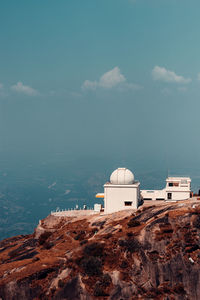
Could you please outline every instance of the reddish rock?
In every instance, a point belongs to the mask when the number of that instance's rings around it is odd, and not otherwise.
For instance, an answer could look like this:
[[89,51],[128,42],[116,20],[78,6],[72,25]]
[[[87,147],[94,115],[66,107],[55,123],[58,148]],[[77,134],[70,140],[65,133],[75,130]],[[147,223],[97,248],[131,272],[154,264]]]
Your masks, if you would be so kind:
[[108,215],[82,216],[70,218],[49,216],[41,222],[33,235],[13,237],[0,242],[0,296],[3,300],[56,299],[114,299],[191,299],[196,300],[200,299],[199,277],[200,273],[200,203],[187,201],[183,203],[166,203],[150,206],[143,206],[137,211],[126,211]]

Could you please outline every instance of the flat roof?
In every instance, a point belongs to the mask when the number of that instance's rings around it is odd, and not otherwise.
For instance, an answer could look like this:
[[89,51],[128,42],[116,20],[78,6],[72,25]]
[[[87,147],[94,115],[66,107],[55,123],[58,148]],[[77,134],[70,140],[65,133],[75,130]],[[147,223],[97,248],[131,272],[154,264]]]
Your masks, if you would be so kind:
[[189,177],[169,177],[165,180],[168,181],[172,181],[175,180],[173,181],[179,180],[177,181],[182,180],[187,180],[191,181],[191,178]]

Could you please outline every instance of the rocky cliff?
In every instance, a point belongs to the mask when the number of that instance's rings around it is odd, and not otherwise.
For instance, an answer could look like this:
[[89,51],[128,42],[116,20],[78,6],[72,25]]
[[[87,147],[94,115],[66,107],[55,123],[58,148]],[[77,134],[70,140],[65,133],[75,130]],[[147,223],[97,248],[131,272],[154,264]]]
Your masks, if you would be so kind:
[[145,205],[136,211],[125,211],[109,215],[100,215],[72,217],[61,217],[49,216],[40,222],[33,235],[19,236],[4,240],[0,244],[0,298],[4,300],[55,299],[114,299],[200,299],[200,287],[199,283],[200,271],[200,203],[196,201],[187,201],[180,203],[163,203],[155,205]]

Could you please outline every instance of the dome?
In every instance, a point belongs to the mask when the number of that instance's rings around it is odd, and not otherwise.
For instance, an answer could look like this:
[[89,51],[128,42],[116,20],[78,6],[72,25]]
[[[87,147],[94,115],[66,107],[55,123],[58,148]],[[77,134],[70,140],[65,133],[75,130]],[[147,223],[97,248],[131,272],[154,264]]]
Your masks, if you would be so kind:
[[118,168],[111,174],[110,179],[111,184],[119,184],[124,185],[133,184],[134,182],[134,175],[129,169],[125,168]]

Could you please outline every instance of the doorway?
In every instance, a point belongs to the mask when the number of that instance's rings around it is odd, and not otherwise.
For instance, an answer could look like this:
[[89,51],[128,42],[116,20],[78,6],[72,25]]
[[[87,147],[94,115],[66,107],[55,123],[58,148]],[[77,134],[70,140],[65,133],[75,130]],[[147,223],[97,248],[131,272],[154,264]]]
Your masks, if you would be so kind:
[[167,199],[170,200],[172,199],[172,193],[167,193]]

